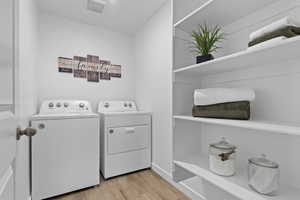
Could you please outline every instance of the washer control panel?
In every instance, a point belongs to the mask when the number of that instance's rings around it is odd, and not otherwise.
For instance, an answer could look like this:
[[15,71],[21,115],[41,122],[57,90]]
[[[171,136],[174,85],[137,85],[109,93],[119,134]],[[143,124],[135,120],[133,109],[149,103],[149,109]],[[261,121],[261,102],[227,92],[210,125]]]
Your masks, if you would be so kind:
[[54,113],[52,114],[67,113],[92,113],[91,105],[88,101],[72,100],[47,100],[42,103],[40,110],[40,114],[47,114]]
[[98,112],[132,112],[137,111],[137,109],[136,105],[134,101],[100,101],[98,107]]

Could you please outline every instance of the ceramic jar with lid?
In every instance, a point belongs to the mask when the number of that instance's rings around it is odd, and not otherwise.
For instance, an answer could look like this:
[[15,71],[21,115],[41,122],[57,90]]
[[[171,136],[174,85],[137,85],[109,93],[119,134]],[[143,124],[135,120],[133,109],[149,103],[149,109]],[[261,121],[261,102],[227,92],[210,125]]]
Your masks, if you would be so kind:
[[233,176],[235,173],[235,168],[236,150],[236,146],[233,145],[227,142],[225,138],[222,138],[221,142],[210,144],[209,147],[209,169],[213,172],[219,175],[224,176]]
[[279,180],[280,174],[279,165],[275,162],[268,160],[264,154],[260,157],[256,158],[252,158],[248,160],[248,176],[249,186],[254,190],[259,193],[266,195],[274,195],[278,191],[279,185]]

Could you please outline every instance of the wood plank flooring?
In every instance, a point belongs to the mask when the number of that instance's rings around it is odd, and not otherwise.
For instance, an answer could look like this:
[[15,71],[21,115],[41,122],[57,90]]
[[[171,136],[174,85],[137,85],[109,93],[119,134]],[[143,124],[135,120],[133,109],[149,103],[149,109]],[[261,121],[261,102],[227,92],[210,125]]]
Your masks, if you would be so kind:
[[60,197],[52,198],[52,200],[191,200],[181,192],[164,180],[157,174],[151,170],[145,170],[139,172],[111,179],[101,183],[101,185],[88,189],[66,195]]

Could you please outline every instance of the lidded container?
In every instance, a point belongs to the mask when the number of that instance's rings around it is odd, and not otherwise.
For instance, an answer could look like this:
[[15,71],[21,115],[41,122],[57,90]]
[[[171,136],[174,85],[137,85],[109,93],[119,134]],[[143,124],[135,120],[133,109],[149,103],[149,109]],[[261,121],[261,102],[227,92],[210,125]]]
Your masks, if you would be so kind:
[[235,168],[236,150],[236,146],[233,145],[227,142],[225,138],[222,138],[221,142],[210,144],[209,147],[209,169],[213,172],[219,175],[224,176],[233,176],[235,173]]
[[257,192],[266,195],[275,195],[279,188],[280,171],[279,166],[276,162],[271,161],[266,158],[266,155],[263,154],[261,157],[255,158],[250,158],[248,161],[248,183],[251,188]]

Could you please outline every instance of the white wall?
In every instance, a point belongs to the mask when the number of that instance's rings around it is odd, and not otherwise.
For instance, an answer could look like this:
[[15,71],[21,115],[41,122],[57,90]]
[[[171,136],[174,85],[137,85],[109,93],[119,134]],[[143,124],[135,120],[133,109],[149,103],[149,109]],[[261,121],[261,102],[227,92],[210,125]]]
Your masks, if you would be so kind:
[[[37,49],[38,27],[38,15],[35,0],[19,0],[19,18],[18,16],[19,24],[19,35],[18,39],[19,43],[19,50],[18,55],[19,67],[16,79],[19,84],[17,85],[18,91],[18,114],[20,118],[20,125],[25,129],[28,125],[29,117],[36,112],[37,93],[36,90],[36,65]],[[29,186],[30,185],[29,178],[29,141],[27,137],[23,137],[18,143],[18,156],[16,162],[16,200],[24,200],[28,198],[30,193]]]
[[172,16],[171,1],[168,1],[160,10],[156,12],[152,18],[142,27],[136,35],[135,42],[136,64],[136,100],[139,107],[153,112],[153,131],[153,164],[170,174],[172,169],[172,116],[172,103],[172,91],[171,87],[172,79]]
[[[40,19],[40,35],[39,42],[40,48],[38,60],[38,102],[48,99],[82,99],[91,101],[95,109],[99,100],[133,100],[135,96],[134,90],[135,86],[134,78],[135,79],[134,59],[133,46],[133,38],[125,34],[111,31],[105,28],[84,24],[64,18],[51,15],[52,14],[41,14]],[[122,64],[122,79],[115,78],[110,81],[101,81],[98,83],[87,82],[86,79],[73,78],[73,74],[59,73],[57,66],[57,58],[61,56],[66,57],[81,56],[85,56],[88,54],[100,56],[100,59],[107,59],[111,61],[115,64]]]

